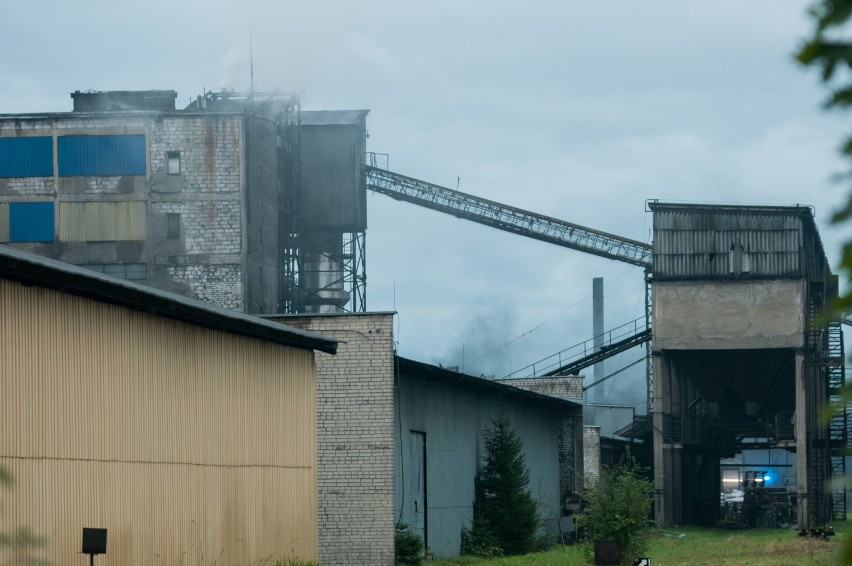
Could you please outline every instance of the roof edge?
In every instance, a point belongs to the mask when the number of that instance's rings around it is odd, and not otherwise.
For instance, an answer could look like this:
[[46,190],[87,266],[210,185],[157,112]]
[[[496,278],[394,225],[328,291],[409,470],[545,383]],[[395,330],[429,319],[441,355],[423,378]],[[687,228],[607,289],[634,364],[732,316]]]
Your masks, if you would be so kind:
[[102,274],[80,267],[19,250],[0,244],[0,277],[21,283],[59,291],[105,303],[112,304],[211,329],[302,349],[316,350],[335,355],[339,341],[322,335],[208,304],[204,302]]

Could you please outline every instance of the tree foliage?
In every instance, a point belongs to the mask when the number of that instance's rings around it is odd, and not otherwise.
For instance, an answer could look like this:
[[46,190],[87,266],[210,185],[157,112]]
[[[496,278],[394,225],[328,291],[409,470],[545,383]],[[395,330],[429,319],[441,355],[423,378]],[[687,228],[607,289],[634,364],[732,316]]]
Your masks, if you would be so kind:
[[484,427],[482,434],[485,451],[485,462],[476,474],[471,528],[462,530],[462,553],[490,556],[523,554],[532,550],[535,544],[539,521],[536,503],[529,490],[529,474],[525,461],[522,442],[513,429],[509,418],[501,414],[492,423],[492,427]]
[[[843,39],[843,34],[852,16],[852,0],[821,0],[810,9],[815,25],[813,36],[805,42],[797,52],[796,57],[803,65],[821,67],[823,81],[833,92],[825,102],[827,108],[844,109],[852,105],[852,42]],[[835,212],[831,220],[836,224],[845,222],[852,218],[852,190],[847,195],[846,201]],[[852,280],[852,241],[847,241],[843,246],[841,269],[845,272],[848,283]],[[846,291],[834,306],[836,314],[844,314],[852,310],[852,296],[847,287]],[[852,136],[848,136],[840,148],[842,156],[852,160]]]
[[[852,0],[821,0],[812,6],[810,12],[815,24],[813,34],[800,48],[796,54],[798,61],[806,66],[816,66],[820,68],[822,81],[830,88],[831,94],[825,102],[827,108],[845,109],[852,105],[852,42],[846,39],[852,13]],[[830,317],[837,318],[847,316],[852,310],[852,239],[843,243],[840,267],[846,278],[846,289],[831,307]],[[852,189],[847,194],[845,202],[834,212],[832,219],[833,224],[847,223],[852,217]],[[852,538],[847,537],[844,546],[842,559],[844,564],[852,564]],[[841,154],[847,159],[852,160],[852,134],[845,139],[840,148]],[[834,409],[845,409],[845,405],[852,400],[852,388],[847,384],[844,389],[840,407]]]
[[623,564],[632,564],[633,558],[641,556],[647,548],[653,492],[652,482],[644,477],[642,469],[628,450],[616,467],[603,469],[598,480],[587,491],[588,506],[580,520],[588,532],[587,556],[592,556],[595,541],[614,540],[618,545]]
[[422,563],[424,556],[424,548],[422,539],[419,536],[412,532],[408,524],[399,522],[396,526],[395,533],[395,544],[396,564],[410,566],[416,566]]

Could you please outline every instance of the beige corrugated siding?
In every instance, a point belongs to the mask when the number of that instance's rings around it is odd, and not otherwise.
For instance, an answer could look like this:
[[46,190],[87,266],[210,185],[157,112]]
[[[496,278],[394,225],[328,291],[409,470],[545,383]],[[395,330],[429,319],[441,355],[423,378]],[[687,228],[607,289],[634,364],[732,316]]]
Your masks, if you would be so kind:
[[146,236],[146,203],[142,201],[131,201],[127,202],[59,202],[59,221],[60,241],[99,241],[144,240]]
[[9,209],[8,203],[0,203],[0,242],[10,242],[10,232]]
[[[96,560],[101,566],[144,564],[250,564],[265,558],[316,557],[315,374],[312,352],[218,332],[60,293],[0,280],[0,369],[0,463],[16,476],[16,487],[4,495],[3,525],[25,525],[48,537],[51,545],[40,555],[58,565],[80,563],[80,540],[83,526],[109,528],[108,554]],[[0,549],[0,563],[9,558]]]

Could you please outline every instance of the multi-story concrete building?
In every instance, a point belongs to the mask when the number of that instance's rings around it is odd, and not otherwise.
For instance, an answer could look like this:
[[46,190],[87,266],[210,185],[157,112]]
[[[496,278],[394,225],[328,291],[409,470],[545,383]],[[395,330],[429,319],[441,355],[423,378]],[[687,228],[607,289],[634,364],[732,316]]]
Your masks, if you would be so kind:
[[[357,275],[366,222],[360,168],[365,148],[365,111],[301,113],[298,101],[292,98],[250,99],[209,94],[182,110],[175,109],[175,91],[72,92],[73,112],[0,116],[0,243],[248,313],[342,310],[349,302],[363,311],[363,278]],[[302,156],[302,133],[308,147]]]

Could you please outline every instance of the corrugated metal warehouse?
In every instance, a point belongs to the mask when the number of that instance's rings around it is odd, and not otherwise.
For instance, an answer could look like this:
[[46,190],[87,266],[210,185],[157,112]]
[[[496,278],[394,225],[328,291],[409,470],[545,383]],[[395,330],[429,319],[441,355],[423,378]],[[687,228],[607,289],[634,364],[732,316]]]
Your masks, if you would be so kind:
[[[294,557],[317,559],[315,349],[333,354],[338,342],[320,335],[243,315],[0,246],[0,357],[3,361],[0,377],[0,465],[15,477],[15,485],[3,493],[2,531],[22,525],[47,538],[47,548],[35,554],[58,565],[81,563],[82,528],[108,528],[107,554],[96,561],[100,565],[167,564],[254,564],[261,560]],[[9,549],[0,549],[0,563],[16,563]]]
[[566,514],[561,503],[569,493],[583,491],[582,404],[520,389],[500,383],[399,357],[399,374],[396,390],[397,413],[394,433],[397,437],[396,492],[396,516],[421,537],[431,554],[440,558],[459,555],[462,527],[470,528],[474,495],[474,477],[485,456],[482,440],[483,427],[491,426],[500,413],[507,416],[523,444],[525,459],[529,472],[529,489],[538,506],[538,513],[547,525],[555,524]]

